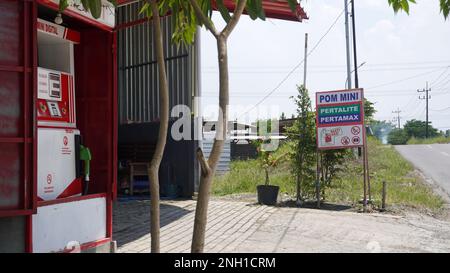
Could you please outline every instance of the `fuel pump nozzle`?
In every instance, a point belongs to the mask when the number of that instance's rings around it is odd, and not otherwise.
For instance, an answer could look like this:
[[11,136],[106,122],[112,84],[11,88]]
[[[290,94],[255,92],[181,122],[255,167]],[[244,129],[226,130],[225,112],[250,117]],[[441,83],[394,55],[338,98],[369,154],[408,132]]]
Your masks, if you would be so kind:
[[82,145],[80,145],[80,160],[84,162],[84,176],[83,195],[87,195],[88,191],[88,186],[90,179],[90,162],[92,158],[92,156],[89,148],[86,147]]

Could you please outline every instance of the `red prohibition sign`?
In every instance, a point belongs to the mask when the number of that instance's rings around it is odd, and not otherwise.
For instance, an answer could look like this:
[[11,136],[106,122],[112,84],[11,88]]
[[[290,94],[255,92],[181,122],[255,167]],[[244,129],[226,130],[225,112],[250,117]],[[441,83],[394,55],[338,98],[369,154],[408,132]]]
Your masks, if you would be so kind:
[[64,145],[67,146],[68,144],[68,140],[67,136],[64,136],[63,141]]
[[346,146],[350,144],[350,138],[346,136],[341,139],[341,143]]
[[360,127],[356,126],[355,126],[351,128],[351,131],[353,135],[359,135],[361,130],[360,131]]
[[360,138],[357,136],[353,137],[352,140],[353,144],[359,144],[360,142]]

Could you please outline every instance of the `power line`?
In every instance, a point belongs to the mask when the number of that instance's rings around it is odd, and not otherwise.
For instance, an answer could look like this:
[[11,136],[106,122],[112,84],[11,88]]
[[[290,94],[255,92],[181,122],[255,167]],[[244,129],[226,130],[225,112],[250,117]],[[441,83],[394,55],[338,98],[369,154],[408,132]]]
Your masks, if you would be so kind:
[[366,90],[373,89],[377,88],[394,84],[406,81],[412,79],[417,78],[434,73],[441,70],[446,67],[441,67],[441,68],[423,73],[414,75],[414,76],[409,77],[398,80],[393,81],[377,85],[366,88],[365,88]]
[[[245,69],[230,70],[230,74],[283,74],[291,70],[284,70],[278,69],[270,70],[263,68],[254,69],[253,69],[243,70]],[[439,68],[445,68],[441,66],[434,66],[432,67],[414,67],[392,68],[388,68],[362,69],[358,71],[365,72],[373,72],[394,71],[402,71],[421,70],[425,70]],[[333,69],[325,70],[319,70],[310,70],[309,73],[341,73],[346,71],[344,70],[337,70]],[[219,73],[218,69],[214,68],[215,69],[208,69],[201,71],[204,73],[213,74],[217,74]]]
[[437,110],[430,109],[430,111],[437,112],[443,112],[449,110],[450,110],[450,107],[448,107],[443,109]]
[[430,86],[433,87],[434,84],[439,81],[440,78],[447,72],[450,67],[450,66],[447,66],[447,67],[435,80],[431,82]]
[[[414,62],[392,63],[371,63],[366,65],[367,67],[374,66],[394,66],[398,65],[409,66],[409,67],[415,64],[417,65],[430,64],[450,64],[450,60],[446,61],[436,61],[418,62]],[[233,69],[243,69],[264,68],[285,68],[287,69],[292,67],[288,66],[270,66],[250,65],[248,66],[231,66],[228,68]],[[312,67],[340,67],[344,68],[347,66],[344,64],[334,64],[336,65],[330,64],[312,64],[307,66]],[[214,69],[217,67],[215,66],[203,66],[202,69]]]
[[[301,62],[296,65],[280,82],[276,87],[260,100],[257,104],[247,111],[240,116],[237,118],[239,118],[245,115],[254,109],[260,104],[262,103],[281,87],[294,72],[304,63],[305,59],[305,57]],[[307,57],[311,55],[318,47],[326,36],[327,36],[337,23],[344,13],[346,9],[343,9],[332,24],[325,33],[307,55]]]

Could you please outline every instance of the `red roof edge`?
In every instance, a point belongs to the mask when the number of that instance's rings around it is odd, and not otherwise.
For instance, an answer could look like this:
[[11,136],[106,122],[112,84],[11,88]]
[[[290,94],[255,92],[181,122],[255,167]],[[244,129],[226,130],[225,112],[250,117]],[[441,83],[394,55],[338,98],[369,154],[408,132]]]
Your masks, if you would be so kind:
[[[267,18],[279,19],[283,20],[292,21],[297,21],[301,22],[305,20],[309,19],[306,13],[299,3],[295,12],[292,12],[287,1],[285,0],[263,0],[263,7],[265,11]],[[231,0],[224,0],[224,4],[230,12],[233,12],[235,7],[235,3]],[[133,2],[137,0],[118,0],[118,5],[122,5]],[[215,5],[215,0],[212,0],[213,4]]]
[[[296,12],[292,12],[288,3],[286,0],[263,0],[263,7],[267,18],[279,19],[283,20],[292,21],[297,21],[301,22],[305,20],[309,19],[306,13],[299,3],[297,5]],[[224,0],[224,4],[230,12],[233,12],[235,7],[235,3],[231,0]]]

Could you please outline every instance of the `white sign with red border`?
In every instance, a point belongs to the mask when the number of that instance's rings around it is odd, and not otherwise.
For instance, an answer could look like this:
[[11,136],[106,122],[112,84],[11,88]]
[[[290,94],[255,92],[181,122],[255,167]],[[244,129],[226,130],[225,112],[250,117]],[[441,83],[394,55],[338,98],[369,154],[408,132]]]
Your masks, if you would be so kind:
[[348,90],[324,92],[316,92],[316,115],[317,141],[318,149],[324,150],[329,149],[343,149],[364,146],[365,137],[364,122],[364,94],[363,89]]

